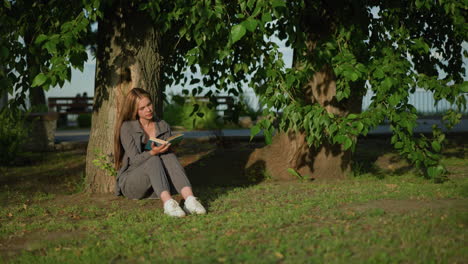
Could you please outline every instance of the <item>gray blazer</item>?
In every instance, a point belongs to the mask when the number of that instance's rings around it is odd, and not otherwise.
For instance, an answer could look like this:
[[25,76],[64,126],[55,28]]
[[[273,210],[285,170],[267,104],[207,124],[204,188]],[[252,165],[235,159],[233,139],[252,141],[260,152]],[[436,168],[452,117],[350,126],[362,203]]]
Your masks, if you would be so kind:
[[[144,132],[140,125],[138,120],[132,120],[130,121],[125,121],[122,125],[120,131],[120,141],[123,147],[124,151],[124,155],[122,161],[122,166],[118,172],[116,178],[116,182],[115,195],[122,195],[121,189],[119,185],[119,180],[124,173],[131,167],[137,167],[152,156],[149,152],[142,149],[142,143],[145,137]],[[156,129],[156,133],[155,137],[165,140],[172,135],[172,133],[169,124],[163,120],[157,119],[155,121]],[[164,154],[170,153],[169,151]]]

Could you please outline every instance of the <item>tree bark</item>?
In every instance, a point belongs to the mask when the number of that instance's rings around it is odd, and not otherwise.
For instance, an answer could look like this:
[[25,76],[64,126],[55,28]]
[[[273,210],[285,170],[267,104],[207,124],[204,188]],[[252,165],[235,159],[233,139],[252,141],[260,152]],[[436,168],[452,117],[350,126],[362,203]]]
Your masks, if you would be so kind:
[[[32,84],[34,78],[40,71],[40,59],[39,55],[41,52],[32,44],[34,40],[33,38],[34,34],[34,28],[28,27],[24,35],[24,41],[27,48],[27,53],[26,57],[27,65],[27,72],[30,84]],[[43,87],[31,87],[29,90],[29,100],[31,108],[35,111],[41,110],[41,113],[45,109],[47,105],[46,101],[45,94]]]
[[45,108],[47,105],[44,91],[42,87],[31,87],[29,91],[30,104],[31,106],[35,111],[45,109]]
[[[344,151],[341,145],[333,145],[325,141],[317,148],[308,146],[305,133],[299,133],[292,131],[285,133],[279,133],[273,137],[272,144],[260,149],[255,150],[251,155],[247,164],[248,169],[253,166],[257,166],[265,170],[276,179],[286,180],[296,178],[287,171],[288,167],[293,169],[303,176],[316,179],[333,178],[345,178],[350,169],[352,154],[351,150]],[[325,69],[314,74],[314,78],[306,85],[304,94],[309,102],[317,102],[329,112],[341,116],[345,115],[351,112],[357,112],[360,107],[362,101],[358,98],[341,103],[337,102],[335,97],[336,93],[336,85],[335,78],[331,69]]]
[[107,171],[94,165],[93,160],[97,159],[97,154],[106,156],[108,164],[113,167],[113,144],[115,124],[122,104],[128,91],[138,86],[150,92],[156,109],[156,115],[162,115],[162,99],[163,85],[161,81],[163,58],[160,51],[161,37],[159,32],[152,23],[151,18],[127,2],[122,1],[119,6],[113,5],[104,10],[104,19],[99,22],[98,35],[98,43],[94,101],[91,132],[87,150],[86,171],[86,191],[96,193],[106,193],[113,192],[115,187],[115,178]]
[[[277,133],[273,138],[272,144],[260,149],[255,150],[251,155],[246,165],[247,169],[258,167],[268,172],[272,177],[283,180],[294,179],[296,176],[290,174],[286,169],[291,168],[301,175],[314,179],[345,178],[351,168],[352,150],[344,151],[342,146],[338,144],[334,145],[326,141],[322,142],[318,148],[308,146],[305,133],[289,131]],[[303,97],[308,104],[317,103],[324,107],[326,111],[337,116],[342,116],[352,113],[357,113],[361,111],[362,97],[359,92],[365,83],[353,84],[350,98],[337,102],[336,97],[336,77],[330,65],[324,65],[322,69],[316,72],[304,87]],[[318,14],[308,3],[301,16],[300,30],[307,34],[305,58],[310,61],[314,60],[314,51],[317,41],[321,38],[327,38],[332,34],[337,16],[330,12],[322,10]],[[296,60],[296,51],[293,60],[293,67],[301,67]]]

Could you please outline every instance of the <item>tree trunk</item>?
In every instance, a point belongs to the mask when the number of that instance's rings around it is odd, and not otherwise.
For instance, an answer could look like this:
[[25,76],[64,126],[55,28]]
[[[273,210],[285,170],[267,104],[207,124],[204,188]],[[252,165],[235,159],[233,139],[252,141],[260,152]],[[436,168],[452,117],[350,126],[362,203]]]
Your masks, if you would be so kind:
[[[291,131],[285,133],[279,133],[274,136],[272,144],[260,149],[255,150],[251,155],[246,167],[257,166],[265,170],[275,178],[285,180],[296,178],[286,170],[291,167],[301,175],[316,179],[322,178],[344,178],[350,169],[352,154],[351,150],[343,151],[342,145],[333,145],[327,142],[323,142],[319,148],[309,147],[307,143],[305,134]],[[336,83],[331,69],[327,69],[316,73],[313,79],[309,82],[305,88],[305,96],[308,97],[308,101],[316,102],[325,107],[326,111],[341,116],[348,114],[352,110],[360,109],[361,101],[359,99],[355,100],[349,100],[339,104],[336,100]]]
[[[27,53],[26,57],[29,82],[31,85],[36,75],[40,73],[40,67],[41,63],[38,54],[42,53],[32,44],[34,40],[33,37],[35,33],[33,28],[29,27],[26,31],[24,37],[24,41],[27,48]],[[31,87],[29,90],[29,99],[31,108],[36,112],[45,112],[47,105],[45,95],[44,88],[40,86],[38,87]]]
[[42,112],[46,110],[47,105],[45,95],[45,93],[42,87],[31,87],[29,91],[30,104],[34,111],[38,111]]
[[[341,145],[333,145],[325,141],[317,148],[307,146],[306,134],[290,131],[286,133],[279,133],[273,137],[272,144],[254,151],[249,158],[246,168],[257,167],[266,171],[274,178],[285,180],[296,178],[286,170],[292,168],[301,175],[316,179],[344,178],[351,168],[352,151],[348,150],[344,151]],[[336,77],[331,66],[325,65],[321,70],[316,72],[311,80],[305,85],[303,95],[306,102],[319,104],[325,108],[327,112],[332,113],[337,116],[342,116],[352,113],[361,112],[362,97],[360,93],[365,83],[352,84],[351,98],[340,102],[336,101]],[[304,57],[310,61],[314,60],[314,51],[317,41],[321,38],[327,38],[333,31],[335,15],[322,10],[318,14],[307,2],[301,18],[300,30],[306,33],[308,38],[306,42],[307,51]],[[293,60],[293,67],[301,67],[296,60],[296,51]]]
[[115,179],[110,172],[96,166],[92,161],[98,158],[97,154],[106,156],[108,164],[113,167],[113,144],[115,124],[126,93],[133,88],[138,87],[148,90],[152,96],[157,115],[161,115],[162,109],[162,97],[163,85],[161,81],[161,74],[163,62],[163,58],[160,53],[161,37],[157,29],[153,26],[151,18],[142,12],[137,11],[137,7],[121,3],[119,7],[113,6],[104,11],[104,20],[99,22],[97,61],[96,69],[95,92],[92,121],[92,126],[87,150],[86,173],[86,188],[88,192],[108,193],[113,192],[115,185]]

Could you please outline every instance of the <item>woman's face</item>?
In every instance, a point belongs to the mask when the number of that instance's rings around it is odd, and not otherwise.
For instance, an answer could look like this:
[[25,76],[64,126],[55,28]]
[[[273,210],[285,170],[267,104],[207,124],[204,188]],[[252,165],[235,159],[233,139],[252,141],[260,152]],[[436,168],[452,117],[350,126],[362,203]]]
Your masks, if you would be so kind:
[[138,117],[141,119],[151,120],[153,117],[153,109],[152,102],[146,97],[141,98],[143,99],[138,100],[137,106],[138,108]]

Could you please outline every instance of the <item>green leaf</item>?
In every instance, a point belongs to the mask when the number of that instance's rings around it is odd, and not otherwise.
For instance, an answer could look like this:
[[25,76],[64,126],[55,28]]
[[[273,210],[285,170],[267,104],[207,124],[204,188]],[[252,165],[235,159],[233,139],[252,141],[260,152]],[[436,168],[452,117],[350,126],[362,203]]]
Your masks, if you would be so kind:
[[424,3],[424,1],[418,0],[416,0],[415,3],[417,9],[420,9]]
[[391,106],[396,106],[400,101],[400,96],[397,94],[392,94],[389,98],[388,100]]
[[196,84],[200,82],[200,79],[195,78],[190,81],[190,85]]
[[48,52],[53,53],[57,52],[56,51],[56,42],[53,41],[50,41],[46,42],[43,46],[44,48],[48,50]]
[[256,1],[257,0],[248,0],[247,5],[248,8],[251,9],[253,8]]
[[254,126],[250,129],[250,133],[251,137],[250,139],[251,141],[253,137],[258,134],[261,130],[259,126],[256,125]]
[[353,143],[351,139],[347,137],[346,138],[344,144],[344,150],[345,150],[349,149],[352,145]]
[[379,68],[378,68],[373,72],[373,76],[376,78],[383,78],[384,76],[384,72]]
[[336,143],[343,144],[345,141],[347,137],[343,135],[339,135],[333,138],[334,139],[334,143]]
[[468,93],[468,81],[464,81],[460,86],[461,86],[460,88],[461,92],[466,93]]
[[429,52],[430,47],[429,46],[427,43],[425,43],[423,39],[414,39],[415,44],[414,45],[416,49],[419,49],[424,51],[425,53]]
[[274,8],[279,7],[286,7],[286,5],[285,1],[281,0],[273,0],[272,3],[272,5]]
[[264,24],[268,22],[272,21],[272,17],[270,13],[266,13],[262,14],[262,15],[261,19]]
[[358,131],[359,134],[363,129],[364,127],[364,124],[361,122],[357,122],[356,125],[358,127],[356,127]]
[[34,87],[40,86],[44,84],[47,80],[47,76],[43,73],[39,73],[34,79],[31,86]]
[[265,130],[264,131],[265,142],[268,146],[269,145],[272,143],[272,136],[271,132],[267,129]]
[[382,86],[383,89],[390,89],[392,85],[392,81],[390,77],[389,79],[388,77],[384,79],[381,86]]
[[182,27],[179,31],[179,33],[180,37],[184,36],[186,34],[187,30],[187,28],[186,27]]
[[189,56],[187,60],[187,63],[189,66],[195,64],[195,63],[197,59],[197,57],[195,56]]
[[297,171],[292,168],[287,168],[287,172],[291,174],[291,175],[296,177],[301,180],[303,179],[303,176],[298,173]]
[[439,142],[437,141],[433,141],[431,145],[433,146],[431,147],[435,150],[433,151],[440,152],[441,148],[441,146]]
[[238,25],[233,26],[231,30],[231,37],[232,43],[234,43],[241,39],[246,33],[246,29],[242,24],[238,24]]
[[396,149],[399,149],[403,147],[403,143],[401,142],[396,142],[394,146]]
[[428,176],[433,179],[443,175],[445,171],[444,167],[442,165],[438,165],[436,166],[432,166],[427,168],[427,172],[426,170]]
[[223,50],[219,52],[219,56],[218,56],[220,60],[222,60],[230,54],[230,50]]
[[70,54],[70,59],[69,59],[71,63],[74,67],[78,67],[83,66],[84,62],[86,62],[88,58],[87,53],[84,51],[80,52],[75,52]]
[[35,43],[35,44],[39,44],[48,39],[48,36],[44,35],[45,34],[41,34],[36,38]]
[[255,31],[256,27],[257,27],[258,21],[254,19],[250,18],[249,18],[243,22],[242,21],[242,25],[244,25],[247,30],[251,32]]

